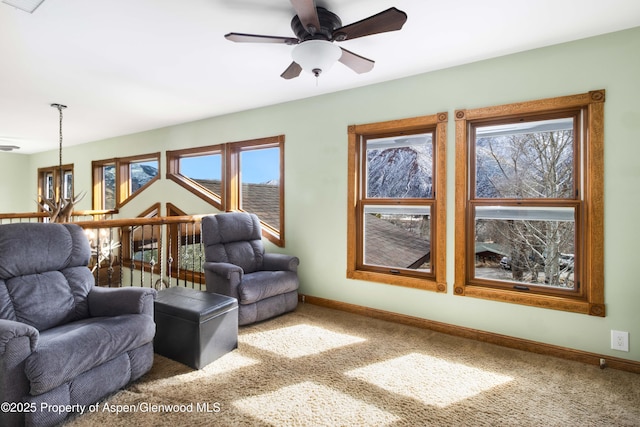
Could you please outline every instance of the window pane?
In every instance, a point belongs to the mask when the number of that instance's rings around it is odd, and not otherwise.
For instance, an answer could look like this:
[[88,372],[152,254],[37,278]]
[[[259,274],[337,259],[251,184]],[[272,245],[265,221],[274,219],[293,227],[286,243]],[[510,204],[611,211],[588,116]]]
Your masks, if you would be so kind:
[[204,261],[204,254],[202,250],[202,247],[199,242],[194,244],[190,243],[180,244],[179,249],[179,265],[180,270],[185,271],[203,272],[202,265]]
[[493,206],[476,209],[475,228],[475,278],[513,282],[529,285],[544,286],[574,290],[575,216],[574,208],[526,208]]
[[368,139],[366,143],[366,197],[371,198],[433,198],[433,136],[430,132],[424,134],[386,138]]
[[222,163],[222,158],[221,154],[208,154],[197,156],[180,158],[179,172],[181,175],[191,179],[209,190],[213,193],[219,196],[221,193],[221,187],[222,177],[221,173]]
[[130,194],[132,195],[148,182],[158,175],[158,160],[148,160],[150,161],[130,162],[130,178],[131,176],[130,185],[131,185]]
[[50,200],[54,200],[55,196],[55,189],[54,185],[53,174],[48,172],[45,176],[45,191],[46,197]]
[[278,147],[248,150],[240,152],[240,209],[255,214],[264,222],[277,229],[280,227],[280,151]]
[[367,205],[364,210],[364,254],[363,259],[365,264],[394,268],[409,269],[414,269],[427,272],[431,270],[430,257],[430,242],[431,218],[429,206],[375,206]]
[[68,199],[72,197],[73,197],[73,175],[71,171],[65,171],[64,174],[63,194],[63,198]]
[[574,151],[573,147],[574,137],[573,132],[574,118],[515,123],[493,126],[477,126],[476,131],[476,196],[480,198],[572,198],[574,185]]
[[116,209],[116,201],[115,197],[116,193],[115,168],[114,163],[109,165],[104,165],[102,169],[103,181],[103,209]]

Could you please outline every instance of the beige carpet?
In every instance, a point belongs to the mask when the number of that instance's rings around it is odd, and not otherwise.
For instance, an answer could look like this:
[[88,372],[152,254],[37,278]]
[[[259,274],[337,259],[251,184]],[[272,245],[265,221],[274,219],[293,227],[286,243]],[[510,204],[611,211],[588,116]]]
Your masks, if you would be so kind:
[[139,381],[93,408],[95,412],[77,417],[66,424],[74,427],[103,425],[118,426],[376,426],[640,426],[640,375],[547,357],[368,318],[302,303],[296,312],[240,330],[239,348],[198,371],[157,355],[152,370]]

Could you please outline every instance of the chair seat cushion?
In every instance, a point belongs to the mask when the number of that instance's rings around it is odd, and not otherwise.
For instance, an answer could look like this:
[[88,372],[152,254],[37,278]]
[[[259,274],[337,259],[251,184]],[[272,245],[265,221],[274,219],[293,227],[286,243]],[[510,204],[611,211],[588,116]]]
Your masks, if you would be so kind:
[[89,318],[47,330],[40,334],[37,350],[25,360],[25,373],[30,382],[30,393],[35,396],[46,392],[74,378],[82,373],[116,357],[121,354],[152,341],[155,333],[155,325],[151,316],[138,314],[127,314],[122,316]]
[[297,273],[289,271],[258,271],[253,273],[244,275],[241,283],[238,288],[240,299],[239,304],[251,304],[264,299],[274,296],[297,290],[299,285]]

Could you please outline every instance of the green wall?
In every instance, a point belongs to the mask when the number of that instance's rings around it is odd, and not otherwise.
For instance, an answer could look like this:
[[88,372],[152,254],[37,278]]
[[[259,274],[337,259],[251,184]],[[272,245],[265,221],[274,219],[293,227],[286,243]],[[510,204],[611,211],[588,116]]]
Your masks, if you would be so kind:
[[35,177],[36,173],[34,171],[33,186],[33,196],[30,198],[25,197],[25,186],[17,185],[21,178],[27,180],[30,173],[30,156],[16,153],[4,152],[0,152],[0,212],[7,213],[17,213],[33,211],[37,208],[36,201],[36,196]]
[[[165,179],[164,151],[281,134],[285,134],[286,193],[286,252],[300,256],[301,291],[306,294],[492,332],[631,360],[640,361],[640,288],[634,268],[640,236],[637,213],[640,209],[640,106],[640,27],[630,30],[507,56],[389,82],[97,142],[65,149],[65,163],[75,162],[77,189],[90,189],[90,160],[162,151],[162,179],[122,209],[123,216],[134,216],[156,201],[171,202],[190,213],[206,213],[214,210],[172,182]],[[581,93],[597,89],[605,89],[605,297],[607,316],[603,318],[453,295],[454,264],[456,257],[454,242],[454,110],[494,105]],[[346,279],[347,126],[437,113],[449,111],[447,166],[447,273],[448,291],[443,294],[375,283]],[[630,332],[630,353],[610,350],[610,329]],[[31,155],[29,175],[34,176],[36,167],[56,164],[56,152]],[[89,195],[80,207],[90,208]]]

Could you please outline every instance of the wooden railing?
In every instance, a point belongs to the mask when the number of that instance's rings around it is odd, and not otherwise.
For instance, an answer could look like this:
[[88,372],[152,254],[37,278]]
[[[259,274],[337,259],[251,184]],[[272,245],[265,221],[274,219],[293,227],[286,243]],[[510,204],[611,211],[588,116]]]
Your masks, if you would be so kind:
[[[40,212],[12,213],[0,213],[0,224],[16,222],[46,222],[49,217],[48,212]],[[113,218],[113,215],[117,214],[119,210],[81,210],[79,211],[74,211],[71,216],[73,222],[90,219],[91,220],[108,219]]]
[[[202,265],[204,261],[204,253],[201,241],[200,220],[205,215],[193,215],[145,218],[107,219],[97,219],[111,216],[112,211],[80,211],[73,214],[73,219],[92,218],[91,220],[74,220],[75,223],[84,229],[91,246],[92,254],[89,268],[93,271],[97,285],[110,287],[133,286],[152,287],[158,289],[171,286],[185,286],[204,290],[205,286]],[[46,213],[29,213],[27,214],[0,214],[0,224],[15,222],[37,222],[47,218]]]

